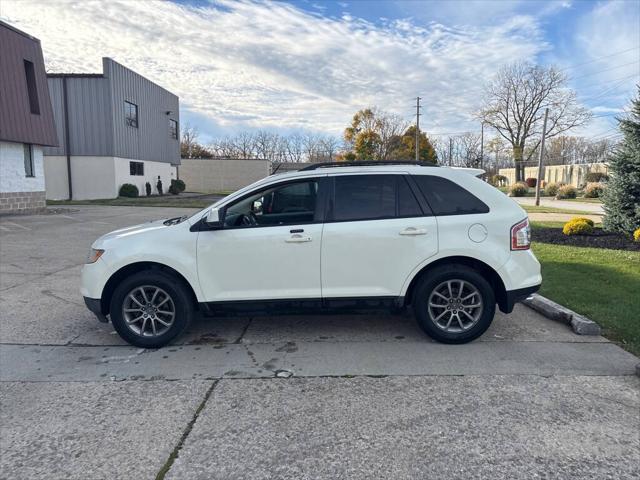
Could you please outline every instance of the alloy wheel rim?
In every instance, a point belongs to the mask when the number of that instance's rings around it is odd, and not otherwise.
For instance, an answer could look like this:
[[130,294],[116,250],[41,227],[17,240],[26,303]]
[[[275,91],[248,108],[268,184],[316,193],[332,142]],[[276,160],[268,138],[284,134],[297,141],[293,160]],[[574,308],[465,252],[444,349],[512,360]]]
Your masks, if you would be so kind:
[[467,331],[477,324],[483,314],[483,304],[482,297],[478,289],[470,282],[460,279],[452,279],[441,283],[433,289],[428,299],[428,311],[431,321],[440,329],[449,333],[459,333]]
[[172,326],[175,320],[176,311],[174,302],[170,295],[164,290],[156,286],[150,285],[144,285],[133,288],[127,295],[123,303],[123,316],[127,328],[137,335],[143,337],[157,337],[166,333]]

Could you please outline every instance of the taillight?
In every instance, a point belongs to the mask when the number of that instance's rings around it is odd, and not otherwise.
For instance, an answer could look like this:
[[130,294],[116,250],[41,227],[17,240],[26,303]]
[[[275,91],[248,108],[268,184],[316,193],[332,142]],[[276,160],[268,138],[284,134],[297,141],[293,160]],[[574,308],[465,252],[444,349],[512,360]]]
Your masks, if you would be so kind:
[[528,218],[511,227],[511,250],[526,250],[530,248],[531,240],[531,230]]

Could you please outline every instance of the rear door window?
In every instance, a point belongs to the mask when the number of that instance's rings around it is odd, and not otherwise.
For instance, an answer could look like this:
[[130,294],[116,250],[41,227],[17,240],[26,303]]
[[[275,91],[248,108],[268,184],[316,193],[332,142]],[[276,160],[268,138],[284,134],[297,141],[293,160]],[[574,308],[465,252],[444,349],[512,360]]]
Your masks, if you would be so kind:
[[419,204],[403,175],[346,175],[334,177],[334,194],[332,216],[332,221],[352,221],[421,216],[422,212]]
[[489,207],[477,197],[465,189],[450,180],[441,177],[430,175],[414,175],[412,177],[425,197],[434,214],[439,216],[452,215],[481,214],[489,212]]

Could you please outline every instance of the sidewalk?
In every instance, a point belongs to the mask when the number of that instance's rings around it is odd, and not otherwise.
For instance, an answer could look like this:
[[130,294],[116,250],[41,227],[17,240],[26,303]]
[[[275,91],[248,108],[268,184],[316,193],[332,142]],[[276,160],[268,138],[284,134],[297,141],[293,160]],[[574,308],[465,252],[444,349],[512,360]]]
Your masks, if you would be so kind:
[[[556,200],[548,197],[544,197],[540,199],[540,205],[542,206],[572,210],[582,210],[597,215],[604,215],[604,210],[603,205],[598,203],[593,203],[573,201]],[[535,197],[511,197],[521,205],[535,205]]]

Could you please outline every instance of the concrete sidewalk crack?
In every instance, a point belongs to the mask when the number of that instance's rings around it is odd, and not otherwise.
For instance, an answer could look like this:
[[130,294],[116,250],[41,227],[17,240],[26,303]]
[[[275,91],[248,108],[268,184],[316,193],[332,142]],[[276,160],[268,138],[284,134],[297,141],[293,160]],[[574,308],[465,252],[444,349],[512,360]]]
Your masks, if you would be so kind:
[[253,320],[253,317],[250,317],[246,325],[243,329],[239,336],[236,340],[231,343],[233,344],[239,344],[241,343],[243,338],[251,324]]
[[203,399],[196,409],[192,418],[186,427],[179,441],[169,456],[165,463],[156,475],[155,480],[163,480],[171,468],[184,444],[200,414],[211,396],[215,388],[220,381],[216,379],[208,389]]

